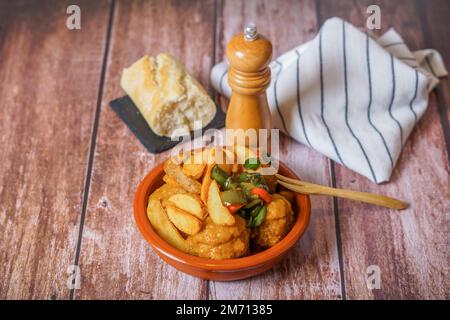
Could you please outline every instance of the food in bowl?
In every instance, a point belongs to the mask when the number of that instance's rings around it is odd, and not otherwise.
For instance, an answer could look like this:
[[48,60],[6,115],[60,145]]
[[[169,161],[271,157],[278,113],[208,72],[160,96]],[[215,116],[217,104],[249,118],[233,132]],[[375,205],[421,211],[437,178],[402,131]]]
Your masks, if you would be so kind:
[[[279,189],[273,176],[263,175],[259,172],[263,166],[254,152],[246,148],[231,153],[223,148],[206,148],[167,159],[164,164],[164,184],[155,190],[149,197],[147,215],[151,224],[160,237],[175,248],[195,256],[217,260],[243,257],[262,251],[275,245],[285,237],[292,227],[295,219],[292,204],[295,195],[289,191]],[[232,157],[234,161],[223,160]]]

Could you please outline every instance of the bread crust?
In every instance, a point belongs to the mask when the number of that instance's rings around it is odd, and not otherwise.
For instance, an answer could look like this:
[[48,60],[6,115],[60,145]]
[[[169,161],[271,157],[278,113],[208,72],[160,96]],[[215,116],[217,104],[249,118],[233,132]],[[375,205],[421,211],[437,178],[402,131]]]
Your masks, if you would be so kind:
[[194,122],[199,121],[199,127],[203,128],[214,118],[216,111],[215,104],[198,81],[185,71],[184,67],[170,55],[162,53],[155,57],[146,55],[124,70],[121,79],[121,86],[138,108],[153,131],[160,136],[178,136],[183,135],[197,128]]

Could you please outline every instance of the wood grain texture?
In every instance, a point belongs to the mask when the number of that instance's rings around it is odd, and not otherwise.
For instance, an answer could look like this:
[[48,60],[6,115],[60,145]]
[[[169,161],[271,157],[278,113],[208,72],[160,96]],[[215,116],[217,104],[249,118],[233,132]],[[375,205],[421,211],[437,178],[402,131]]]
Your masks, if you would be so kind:
[[[323,299],[450,298],[449,242],[450,226],[449,156],[446,150],[450,144],[448,124],[450,117],[450,82],[446,78],[431,96],[428,109],[409,138],[390,183],[378,186],[338,165],[330,165],[325,157],[285,137],[281,137],[282,160],[304,179],[331,186],[330,170],[335,173],[336,186],[390,195],[409,201],[412,207],[401,213],[339,199],[336,209],[331,198],[312,197],[312,218],[308,231],[285,260],[272,270],[256,278],[231,283],[207,282],[182,274],[161,261],[137,231],[132,214],[132,201],[137,184],[148,171],[167,156],[167,152],[156,156],[150,155],[109,108],[109,101],[124,94],[119,85],[121,70],[145,54],[172,53],[209,89],[209,71],[214,61],[223,60],[225,44],[247,22],[252,21],[273,41],[275,57],[293,47],[312,38],[325,18],[337,15],[364,29],[367,5],[378,4],[382,11],[382,29],[371,33],[378,36],[393,25],[413,50],[428,47],[440,50],[446,65],[450,67],[450,47],[447,40],[450,5],[446,0],[389,1],[369,0],[241,1],[116,1],[97,135],[93,135],[95,150],[86,217],[81,221],[82,205],[94,125],[111,1],[76,0],[82,11],[82,30],[70,32],[65,26],[68,1],[21,1],[0,2],[0,171],[0,299],[66,299],[71,296],[67,286],[67,267],[75,262],[80,223],[82,234],[80,253],[81,289],[75,291],[75,298],[150,299],[180,298],[281,299]],[[365,281],[368,265],[378,265],[381,269],[381,290],[368,290]],[[340,274],[337,237],[342,243],[344,274]],[[340,223],[335,227],[334,209]],[[319,21],[316,17],[316,4],[319,8]]]
[[102,51],[104,47],[108,2],[77,1],[83,11],[82,30],[71,31],[66,28],[66,11],[69,1],[1,1],[0,6],[0,112],[0,280],[0,299],[68,299],[69,293],[66,283],[68,277],[67,270],[74,260],[92,126],[102,62]]
[[167,152],[156,156],[149,154],[139,142],[108,106],[109,101],[124,94],[119,85],[120,76],[123,68],[130,65],[145,54],[155,55],[164,52],[170,53],[179,59],[194,76],[207,88],[209,81],[209,72],[211,68],[212,40],[212,25],[214,9],[213,1],[117,1],[114,15],[108,64],[103,96],[87,213],[83,233],[80,262],[83,278],[81,288],[75,292],[76,299],[102,298],[127,299],[198,299],[205,298],[206,282],[179,272],[160,260],[137,230],[132,213],[132,206],[135,189],[146,173],[168,156]]
[[[407,142],[390,182],[379,186],[341,166],[336,165],[336,175],[337,187],[348,188],[390,195],[406,200],[411,205],[409,209],[399,212],[343,200],[338,201],[339,216],[343,250],[346,296],[350,299],[389,299],[393,298],[406,299],[423,299],[450,298],[449,242],[450,220],[449,165],[444,139],[436,104],[436,96],[432,94],[428,109]],[[320,0],[320,15],[323,19],[337,15],[359,26],[364,26],[367,15],[365,10],[369,4],[377,4],[381,7],[382,19],[382,29],[379,33],[385,32],[392,26],[399,30],[405,41],[413,50],[423,47],[423,37],[415,1],[326,1]],[[371,265],[379,265],[381,272],[381,289],[369,290],[366,285],[366,268]]]
[[[443,0],[435,0],[431,2],[423,0],[418,1],[418,9],[423,28],[424,40],[425,47],[433,48],[437,50],[441,55],[445,65],[449,70],[450,66],[450,43],[447,41],[442,41],[448,34],[448,18],[450,15],[450,2]],[[437,105],[441,118],[443,133],[446,140],[448,154],[450,154],[450,110],[449,106],[450,100],[450,82],[447,75],[441,82],[434,92],[436,95]]]
[[[341,297],[340,279],[332,201],[330,198],[312,198],[312,203],[313,210],[309,228],[305,234],[285,260],[273,269],[255,278],[234,282],[210,282],[210,299],[337,299]],[[314,1],[284,1],[280,2],[268,1],[248,1],[242,2],[230,1],[218,2],[217,35],[217,60],[224,60],[224,49],[228,41],[249,21],[256,23],[259,31],[272,41],[275,57],[313,37],[317,30],[317,25]],[[281,160],[306,180],[324,184],[330,184],[329,171],[326,158],[287,137],[281,136]]]

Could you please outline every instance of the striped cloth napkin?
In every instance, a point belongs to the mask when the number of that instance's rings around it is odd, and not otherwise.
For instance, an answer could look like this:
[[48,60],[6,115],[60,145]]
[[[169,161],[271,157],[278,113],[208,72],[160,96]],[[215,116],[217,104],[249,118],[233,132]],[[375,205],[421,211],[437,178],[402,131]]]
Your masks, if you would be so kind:
[[[376,40],[349,23],[337,18],[331,18],[325,22],[318,34],[314,39],[287,52],[271,63],[272,81],[267,91],[268,100],[274,126],[301,143],[311,147],[337,162],[361,174],[376,183],[388,181],[406,140],[415,125],[427,108],[428,94],[439,81],[439,77],[446,76],[447,72],[439,52],[430,49],[411,52],[397,33],[392,29]],[[227,82],[227,62],[221,62],[212,69],[211,80],[215,90],[229,98],[232,91]]]

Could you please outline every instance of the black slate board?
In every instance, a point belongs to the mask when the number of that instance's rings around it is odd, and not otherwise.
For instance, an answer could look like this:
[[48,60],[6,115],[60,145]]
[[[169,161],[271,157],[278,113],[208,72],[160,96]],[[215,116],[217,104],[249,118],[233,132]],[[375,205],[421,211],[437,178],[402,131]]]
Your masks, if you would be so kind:
[[[171,148],[178,144],[181,141],[173,141],[169,138],[160,136],[153,132],[136,106],[128,96],[123,96],[125,97],[118,98],[110,102],[110,106],[114,111],[129,128],[138,139],[146,148],[150,152],[155,154],[162,152]],[[214,128],[219,129],[225,126],[225,114],[220,108],[216,106],[216,114],[212,121],[204,128],[202,129],[202,133],[206,130]],[[191,132],[191,137],[193,137],[193,132]]]

